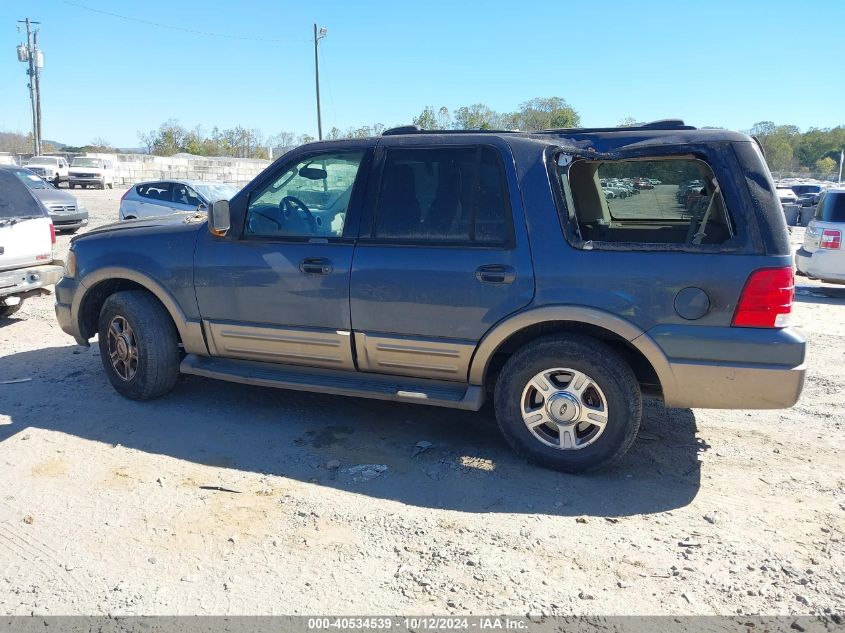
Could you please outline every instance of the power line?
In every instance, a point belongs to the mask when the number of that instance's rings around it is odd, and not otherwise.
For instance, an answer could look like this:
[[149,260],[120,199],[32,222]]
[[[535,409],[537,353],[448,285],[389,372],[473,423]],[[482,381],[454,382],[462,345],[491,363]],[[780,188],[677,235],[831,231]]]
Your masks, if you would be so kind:
[[[207,37],[231,39],[235,40],[271,43],[287,43],[298,42],[301,40],[290,40],[228,34],[224,33],[216,33],[192,29],[161,23],[139,18],[124,15],[101,9],[93,8],[71,0],[58,0],[64,4],[91,12],[116,18],[131,22],[144,24],[150,26]],[[312,40],[306,40],[310,43]]]

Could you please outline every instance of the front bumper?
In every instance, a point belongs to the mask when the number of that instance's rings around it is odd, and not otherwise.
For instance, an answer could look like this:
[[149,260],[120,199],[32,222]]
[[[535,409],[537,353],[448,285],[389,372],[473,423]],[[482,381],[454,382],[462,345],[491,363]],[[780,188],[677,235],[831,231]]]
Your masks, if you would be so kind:
[[80,185],[99,184],[103,184],[106,180],[105,176],[87,177],[83,177],[79,176],[71,175],[68,180],[69,184]]
[[63,331],[73,337],[79,345],[88,346],[89,344],[88,340],[83,338],[79,329],[79,323],[73,318],[72,311],[72,305],[74,296],[79,290],[80,284],[77,280],[63,276],[55,286],[56,294],[55,310],[58,323]]
[[83,212],[66,214],[49,214],[55,228],[57,231],[73,229],[77,229],[88,225],[89,220],[88,211]]
[[798,401],[803,387],[806,370],[805,362],[806,340],[801,332],[795,328],[776,329],[668,325],[655,327],[647,333],[668,358],[671,380],[662,384],[665,404],[670,407],[732,409],[777,409],[790,407]]
[[23,295],[50,285],[57,283],[62,276],[63,266],[52,264],[36,266],[0,272],[0,304],[5,297]]

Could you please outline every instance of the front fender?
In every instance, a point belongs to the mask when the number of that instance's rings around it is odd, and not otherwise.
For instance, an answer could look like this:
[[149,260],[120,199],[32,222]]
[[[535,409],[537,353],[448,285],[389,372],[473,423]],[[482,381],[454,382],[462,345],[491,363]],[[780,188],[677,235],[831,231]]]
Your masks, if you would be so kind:
[[208,352],[202,330],[201,323],[198,319],[193,320],[188,318],[178,303],[167,289],[155,279],[145,274],[133,269],[112,266],[98,269],[86,275],[79,280],[82,292],[75,292],[71,305],[71,317],[81,330],[80,310],[92,289],[101,283],[106,281],[125,280],[130,281],[143,287],[155,296],[162,304],[171,316],[178,331],[186,352],[208,356]]

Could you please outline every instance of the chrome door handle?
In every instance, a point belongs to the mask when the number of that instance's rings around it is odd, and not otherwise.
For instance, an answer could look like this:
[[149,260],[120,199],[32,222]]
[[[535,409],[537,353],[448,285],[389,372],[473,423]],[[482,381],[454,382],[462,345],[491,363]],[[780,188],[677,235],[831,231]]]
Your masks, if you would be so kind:
[[326,258],[304,258],[300,264],[300,269],[302,273],[309,274],[314,274],[325,275],[330,274],[333,270],[332,262]]
[[510,284],[516,279],[516,272],[511,266],[496,264],[482,265],[476,270],[475,275],[478,281],[483,283]]

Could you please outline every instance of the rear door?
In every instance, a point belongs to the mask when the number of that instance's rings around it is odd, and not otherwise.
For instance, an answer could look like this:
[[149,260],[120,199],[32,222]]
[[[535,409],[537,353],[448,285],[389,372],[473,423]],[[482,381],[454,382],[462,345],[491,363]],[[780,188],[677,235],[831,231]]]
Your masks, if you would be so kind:
[[508,149],[490,145],[409,145],[387,138],[378,160],[374,185],[368,188],[367,213],[353,258],[350,304],[359,370],[465,382],[469,361],[478,341],[493,324],[531,302],[534,290],[533,273],[519,198],[514,174],[507,171],[501,154]]

